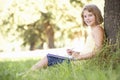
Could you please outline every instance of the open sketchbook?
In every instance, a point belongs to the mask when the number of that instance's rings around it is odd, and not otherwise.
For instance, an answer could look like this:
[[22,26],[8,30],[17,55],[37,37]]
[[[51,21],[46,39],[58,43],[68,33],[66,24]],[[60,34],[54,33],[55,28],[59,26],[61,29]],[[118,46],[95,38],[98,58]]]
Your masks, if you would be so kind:
[[[57,57],[55,56],[62,58],[62,57],[65,58],[71,58],[70,54],[69,56],[66,50],[68,49],[65,48],[59,48],[55,49],[49,49],[47,52],[47,54],[52,54],[50,55]],[[77,49],[73,48],[70,48],[77,52],[79,52]]]
[[47,54],[51,54],[49,55],[53,56],[66,59],[66,58],[70,58],[71,56],[67,54],[66,49],[64,48],[60,48],[56,49],[51,49],[47,51]]

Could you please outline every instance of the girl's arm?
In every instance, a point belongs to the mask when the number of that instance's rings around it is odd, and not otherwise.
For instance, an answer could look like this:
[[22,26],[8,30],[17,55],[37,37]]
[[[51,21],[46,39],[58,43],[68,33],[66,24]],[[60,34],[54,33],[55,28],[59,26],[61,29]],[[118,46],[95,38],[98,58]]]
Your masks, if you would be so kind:
[[[92,58],[95,54],[96,56],[96,52],[101,49],[104,39],[104,31],[102,27],[98,26],[99,27],[95,29],[97,30],[93,33],[94,42],[95,40],[96,49],[93,51],[88,53],[82,54],[83,53],[78,54],[75,52],[72,53],[72,57],[76,59],[83,60],[83,59],[87,59]],[[92,45],[91,44],[91,46],[92,46]]]

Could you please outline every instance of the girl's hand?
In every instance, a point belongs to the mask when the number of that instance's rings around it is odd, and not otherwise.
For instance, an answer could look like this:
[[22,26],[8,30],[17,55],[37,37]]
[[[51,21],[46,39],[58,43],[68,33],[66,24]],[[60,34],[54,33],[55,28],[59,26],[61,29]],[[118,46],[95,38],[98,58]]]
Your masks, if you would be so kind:
[[73,52],[71,56],[75,59],[78,59],[80,55],[80,52]]
[[68,49],[66,50],[68,55],[72,55],[73,51],[70,49]]

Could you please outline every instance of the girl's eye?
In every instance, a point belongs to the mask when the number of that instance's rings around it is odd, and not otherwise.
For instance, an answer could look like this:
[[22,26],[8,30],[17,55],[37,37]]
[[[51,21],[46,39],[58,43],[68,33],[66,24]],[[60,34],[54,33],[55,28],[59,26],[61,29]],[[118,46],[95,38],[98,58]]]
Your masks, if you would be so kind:
[[87,16],[84,16],[85,19]]

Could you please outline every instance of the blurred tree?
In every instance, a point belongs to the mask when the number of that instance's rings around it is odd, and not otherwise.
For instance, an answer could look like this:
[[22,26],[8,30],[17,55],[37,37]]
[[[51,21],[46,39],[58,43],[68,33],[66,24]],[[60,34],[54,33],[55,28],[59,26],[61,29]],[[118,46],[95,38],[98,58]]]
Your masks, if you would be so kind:
[[[85,2],[89,2],[93,0],[83,0],[85,1],[84,2],[82,0],[70,0],[70,2],[73,6],[78,6],[82,7],[87,3],[84,3]],[[76,5],[76,4],[77,4],[78,5]]]
[[[40,33],[38,32],[37,31],[38,27],[37,29],[34,24],[32,27],[30,26],[27,27],[26,25],[31,24],[35,22],[39,19],[40,19],[40,15],[41,15],[39,7],[38,1],[28,0],[27,2],[24,0],[10,0],[2,13],[1,19],[2,18],[1,22],[1,26],[2,30],[0,31],[4,31],[1,33],[8,33],[12,32],[14,36],[15,34],[16,36],[17,31],[19,32],[24,41],[23,43],[24,45],[29,44],[30,46],[31,51],[33,48],[34,47],[30,45],[35,45],[35,41],[37,41],[39,37],[41,40],[41,38],[38,34]],[[7,25],[9,26],[4,26]]]
[[120,41],[120,31],[119,33],[120,29],[120,1],[118,0],[105,0],[105,9],[104,13],[105,11],[104,20],[105,21],[104,24],[105,28],[106,36],[110,43],[115,44],[118,38],[118,41]]
[[55,27],[51,22],[52,17],[51,16],[52,14],[48,12],[49,13],[42,13],[43,17],[44,17],[42,21],[45,21],[43,23],[45,32],[47,36],[48,41],[47,39],[48,45],[49,48],[54,48],[55,47],[54,44],[54,31],[53,26],[55,29]]
[[[10,24],[12,26],[8,26],[7,31],[12,30],[12,31],[15,35],[16,33],[17,32],[19,32],[22,39],[24,40],[23,45],[30,45],[30,50],[34,50],[36,45],[40,44],[41,47],[43,47],[43,43],[46,42],[48,43],[48,47],[50,48],[54,48],[55,47],[54,40],[58,40],[59,43],[61,39],[64,41],[63,39],[66,39],[69,35],[71,31],[67,31],[72,27],[76,27],[81,26],[81,22],[80,17],[81,7],[85,4],[81,1],[77,0],[65,0],[61,2],[61,0],[24,0],[10,0],[9,5],[8,5],[3,13],[4,14],[2,17],[2,24],[1,26]],[[54,33],[58,31],[62,32],[61,33],[59,37],[55,34]],[[55,39],[55,38],[59,38],[60,39]],[[88,1],[90,0],[85,0]],[[58,37],[53,37],[56,36]],[[13,30],[14,27],[14,31]],[[17,30],[16,32],[15,31],[16,30]],[[61,36],[62,38],[60,38]]]

